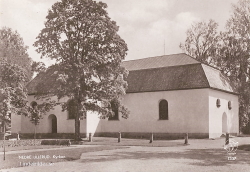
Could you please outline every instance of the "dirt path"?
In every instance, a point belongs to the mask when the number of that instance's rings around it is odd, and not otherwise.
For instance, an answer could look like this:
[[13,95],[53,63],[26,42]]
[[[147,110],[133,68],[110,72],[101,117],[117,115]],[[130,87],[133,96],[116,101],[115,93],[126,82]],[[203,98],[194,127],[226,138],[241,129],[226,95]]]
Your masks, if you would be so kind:
[[[125,149],[108,150],[92,152],[82,154],[81,159],[74,161],[65,162],[61,163],[57,163],[52,166],[42,167],[26,167],[4,170],[0,170],[2,172],[10,171],[17,172],[23,171],[28,172],[38,171],[55,172],[59,171],[76,172],[78,171],[83,172],[148,172],[177,171],[181,172],[184,171],[191,172],[209,171],[213,172],[218,171],[225,171],[246,172],[250,171],[250,151],[237,150],[236,156],[236,160],[228,160],[228,154],[223,148],[224,140],[221,139],[217,140],[209,140],[203,139],[201,140],[189,140],[190,145],[186,146],[170,147],[157,147],[135,146],[131,146]],[[249,143],[250,139],[248,138],[233,138],[240,143]]]

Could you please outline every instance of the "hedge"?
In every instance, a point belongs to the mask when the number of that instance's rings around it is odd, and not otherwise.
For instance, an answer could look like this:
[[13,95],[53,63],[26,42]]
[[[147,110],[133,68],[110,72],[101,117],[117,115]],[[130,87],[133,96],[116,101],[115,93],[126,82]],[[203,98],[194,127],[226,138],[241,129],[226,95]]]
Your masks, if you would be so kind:
[[70,146],[71,144],[70,140],[42,140],[41,143],[41,145],[65,145]]
[[[41,145],[41,140],[5,140],[5,146],[8,147],[12,147],[27,146],[32,146]],[[3,145],[3,140],[0,140],[0,148],[1,148],[5,147]]]

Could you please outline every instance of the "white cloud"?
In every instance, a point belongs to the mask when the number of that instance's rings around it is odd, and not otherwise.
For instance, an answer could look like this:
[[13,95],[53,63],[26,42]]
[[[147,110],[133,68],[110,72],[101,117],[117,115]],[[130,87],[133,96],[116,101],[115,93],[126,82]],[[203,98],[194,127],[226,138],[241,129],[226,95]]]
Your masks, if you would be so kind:
[[[171,7],[173,3],[173,0],[167,0],[169,1],[163,0],[123,0],[115,1],[115,2],[111,0],[104,0],[104,2],[108,4],[108,11],[112,19],[131,23],[136,22],[140,23],[145,22],[153,21],[158,19],[159,15],[163,11],[168,11]],[[119,4],[119,8],[117,8],[118,3]]]
[[131,22],[135,21],[136,22],[145,22],[150,21],[156,18],[157,16],[153,13],[148,12],[144,9],[133,9],[130,11],[125,15],[123,17],[127,20]]
[[[229,5],[231,1],[237,1],[234,0],[221,1],[219,7],[216,6],[218,2],[205,0],[201,2],[192,0],[188,1],[184,0],[100,0],[108,4],[108,9],[107,10],[112,20],[116,21],[118,26],[120,26],[119,33],[128,45],[129,50],[127,59],[131,59],[142,58],[151,56],[162,55],[164,51],[163,45],[165,39],[166,54],[176,53],[180,52],[179,43],[184,41],[186,37],[186,31],[194,21],[204,20],[204,15],[208,18],[214,18],[211,16],[216,16],[216,19],[220,19],[223,11],[223,22],[229,14],[224,11],[229,11]],[[0,0],[0,27],[5,26],[10,27],[14,30],[17,30],[24,39],[25,44],[29,46],[29,53],[32,58],[38,61],[40,56],[35,52],[35,48],[32,46],[41,29],[44,27],[44,23],[48,10],[57,0]],[[201,10],[201,4],[207,7]],[[214,8],[218,9],[213,11]]]
[[192,13],[190,12],[182,12],[178,14],[175,19],[176,23],[178,23],[178,26],[186,29],[190,27],[193,22],[201,21],[200,20],[200,18],[199,18]]
[[1,15],[0,18],[1,22],[0,23],[0,27],[6,26],[12,28],[12,29],[17,31],[23,39],[25,45],[29,46],[28,52],[31,58],[32,58],[37,61],[42,61],[46,63],[47,65],[49,60],[44,60],[46,59],[41,60],[39,55],[35,52],[35,48],[32,46],[36,39],[35,39],[38,35],[40,31],[44,26],[45,17],[46,17],[48,9],[50,8],[53,3],[53,0],[48,3],[42,3],[42,1],[37,3],[27,0],[0,0],[0,4],[1,6],[0,11]]
[[[163,17],[159,19],[149,23],[148,27],[142,28],[139,30],[134,30],[133,36],[134,35],[136,36],[133,38],[135,41],[128,42],[129,50],[128,59],[138,58],[142,58],[151,56],[164,55],[164,41],[165,43],[165,53],[168,54],[180,53],[181,49],[179,48],[179,44],[185,40],[186,36],[186,31],[191,25],[195,21],[199,21],[200,19],[190,12],[181,12],[171,19],[167,17]],[[140,54],[140,56],[136,56],[133,54]],[[124,37],[128,37],[128,35],[124,35]]]

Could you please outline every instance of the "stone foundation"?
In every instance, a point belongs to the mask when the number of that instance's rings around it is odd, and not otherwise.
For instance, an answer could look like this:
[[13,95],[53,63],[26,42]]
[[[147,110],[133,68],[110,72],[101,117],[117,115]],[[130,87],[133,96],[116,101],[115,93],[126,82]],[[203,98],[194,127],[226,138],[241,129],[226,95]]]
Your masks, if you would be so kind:
[[[153,136],[155,140],[170,140],[179,139],[183,139],[186,133],[153,133]],[[121,137],[124,138],[142,139],[149,139],[151,135],[151,133],[147,133],[131,132],[121,132]],[[95,132],[94,137],[118,137],[118,133],[116,132],[110,133],[112,132],[99,132],[101,133],[96,133]],[[193,138],[200,139],[209,138],[209,134],[207,133],[189,133],[188,136],[189,138]]]
[[[74,139],[74,133],[37,133],[36,136],[37,139]],[[166,140],[183,139],[186,133],[153,133],[154,140]],[[150,139],[151,133],[130,132],[121,132],[121,137],[124,138],[143,139]],[[93,137],[113,137],[117,138],[119,135],[119,133],[117,132],[101,132],[97,133],[94,133]],[[199,139],[209,138],[209,134],[207,133],[188,133],[188,138],[192,138]],[[34,138],[34,134],[32,133],[20,133],[20,139],[32,139]],[[84,138],[89,137],[85,135],[87,134],[86,133],[81,133],[81,137]]]
[[[74,139],[74,133],[37,133],[36,135],[36,139]],[[34,133],[20,133],[19,135],[20,139],[33,139],[34,137]],[[85,138],[86,136],[86,134],[84,133],[82,133],[80,134],[82,138]]]

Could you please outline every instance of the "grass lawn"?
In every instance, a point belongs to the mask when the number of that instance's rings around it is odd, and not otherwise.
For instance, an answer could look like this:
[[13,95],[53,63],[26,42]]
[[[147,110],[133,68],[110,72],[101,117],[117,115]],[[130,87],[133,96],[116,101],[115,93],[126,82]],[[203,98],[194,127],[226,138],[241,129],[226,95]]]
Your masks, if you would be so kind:
[[[6,152],[12,151],[25,150],[41,149],[45,149],[54,148],[62,147],[63,146],[53,145],[38,145],[34,146],[26,146],[10,147],[6,146],[5,149]],[[0,152],[3,152],[4,149],[2,148],[0,148]]]
[[[53,163],[65,161],[70,161],[79,159],[82,153],[89,152],[107,150],[118,149],[122,149],[122,147],[110,146],[96,146],[94,147],[73,148],[66,149],[48,150],[47,150],[36,152],[23,153],[11,154],[6,154],[6,158],[5,162],[3,159],[3,155],[0,155],[0,169],[12,168],[26,166],[30,166],[30,164],[35,163],[42,163],[48,165],[53,165]],[[29,149],[28,147],[30,146],[27,146],[28,150]],[[47,146],[42,146],[45,147]],[[23,159],[26,158],[28,159]]]

